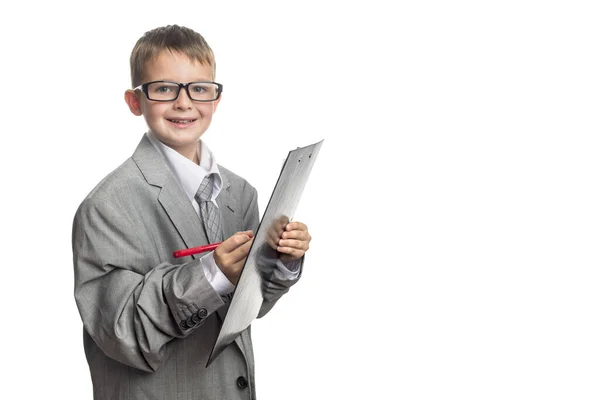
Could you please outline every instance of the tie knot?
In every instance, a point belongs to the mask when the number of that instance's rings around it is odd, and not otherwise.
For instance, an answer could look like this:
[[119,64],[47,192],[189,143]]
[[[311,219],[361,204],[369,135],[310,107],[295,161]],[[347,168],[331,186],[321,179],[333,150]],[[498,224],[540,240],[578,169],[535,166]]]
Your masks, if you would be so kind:
[[211,200],[211,196],[213,188],[213,174],[208,174],[203,180],[196,194],[196,199],[205,202]]

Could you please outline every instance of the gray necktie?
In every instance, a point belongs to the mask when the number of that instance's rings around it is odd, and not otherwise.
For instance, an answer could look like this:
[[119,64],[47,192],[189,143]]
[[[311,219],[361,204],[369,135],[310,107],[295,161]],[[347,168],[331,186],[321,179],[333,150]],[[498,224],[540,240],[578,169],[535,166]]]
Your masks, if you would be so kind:
[[220,212],[219,210],[211,200],[213,185],[214,174],[209,174],[203,180],[195,196],[195,198],[200,207],[200,212],[207,237],[210,243],[214,243],[223,241]]

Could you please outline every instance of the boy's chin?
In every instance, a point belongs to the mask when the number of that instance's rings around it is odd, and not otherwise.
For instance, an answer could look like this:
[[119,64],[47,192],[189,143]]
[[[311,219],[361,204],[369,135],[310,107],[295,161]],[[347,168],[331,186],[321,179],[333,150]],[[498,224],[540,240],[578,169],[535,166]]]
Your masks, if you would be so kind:
[[159,133],[153,132],[155,137],[163,143],[167,142],[171,142],[174,144],[184,145],[187,143],[194,143],[198,141],[202,136],[204,132],[201,132],[197,130],[187,130],[171,129],[166,132],[161,132]]

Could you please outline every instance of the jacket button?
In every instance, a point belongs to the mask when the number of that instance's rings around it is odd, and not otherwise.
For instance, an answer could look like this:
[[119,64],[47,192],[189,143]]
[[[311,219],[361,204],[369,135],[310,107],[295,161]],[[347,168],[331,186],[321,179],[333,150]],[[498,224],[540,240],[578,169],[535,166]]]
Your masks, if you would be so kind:
[[191,317],[186,320],[186,321],[188,328],[192,328],[193,327],[196,325],[193,321]]
[[182,320],[179,325],[182,330],[186,330],[189,329],[187,325],[187,324],[186,320]]
[[248,387],[248,381],[242,376],[241,376],[237,378],[237,384],[239,388],[244,389]]
[[192,320],[197,324],[205,318],[206,318],[207,314],[207,313],[206,309],[202,308],[196,313],[192,315]]

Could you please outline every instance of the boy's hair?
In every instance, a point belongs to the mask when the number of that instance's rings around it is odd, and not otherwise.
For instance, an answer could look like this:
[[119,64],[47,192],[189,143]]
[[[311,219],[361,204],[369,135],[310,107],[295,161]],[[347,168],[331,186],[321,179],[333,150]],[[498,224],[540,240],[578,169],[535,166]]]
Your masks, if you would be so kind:
[[132,87],[133,89],[143,83],[144,69],[147,62],[155,58],[163,50],[168,50],[186,55],[191,59],[213,68],[212,79],[215,80],[216,65],[213,52],[203,37],[198,33],[188,28],[176,25],[167,25],[169,26],[160,27],[147,32],[137,41],[132,51],[130,59],[130,64]]

